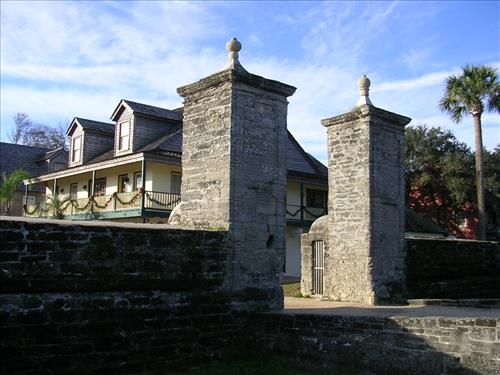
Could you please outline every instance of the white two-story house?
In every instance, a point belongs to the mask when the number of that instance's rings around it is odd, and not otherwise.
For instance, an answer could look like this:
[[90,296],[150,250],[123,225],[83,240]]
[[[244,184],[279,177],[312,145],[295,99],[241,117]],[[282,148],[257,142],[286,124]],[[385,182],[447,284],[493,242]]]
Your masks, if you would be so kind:
[[[111,115],[112,124],[79,118],[74,118],[68,126],[67,133],[71,140],[67,168],[44,174],[25,182],[32,184],[45,184],[46,198],[25,206],[27,216],[55,217],[76,220],[115,220],[157,223],[166,223],[171,210],[180,202],[180,189],[182,174],[181,156],[182,152],[182,108],[170,110],[122,99]],[[287,152],[288,174],[286,257],[284,273],[289,276],[300,276],[300,234],[307,231],[314,220],[326,213],[327,201],[327,168],[312,156],[306,153],[289,132]]]

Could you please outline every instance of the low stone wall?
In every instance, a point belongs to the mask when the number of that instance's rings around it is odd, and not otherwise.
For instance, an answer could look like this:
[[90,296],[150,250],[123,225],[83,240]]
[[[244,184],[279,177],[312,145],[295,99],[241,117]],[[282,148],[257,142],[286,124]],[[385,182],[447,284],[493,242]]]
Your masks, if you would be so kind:
[[500,242],[494,242],[459,240],[428,239],[406,238],[407,254],[406,264],[407,270],[407,285],[409,298],[449,298],[453,299],[482,298],[500,298]]
[[256,309],[266,304],[266,292],[246,290],[237,295],[230,295],[223,285],[227,278],[228,261],[230,246],[225,232],[183,230],[164,226],[100,223],[53,222],[45,220],[11,220],[3,217],[0,226],[0,351],[3,359],[0,363],[0,373],[9,374],[54,373],[140,373],[144,371],[161,374],[207,362],[222,355],[227,347],[236,342],[243,315],[237,310]]
[[437,374],[498,374],[500,370],[500,319],[472,318],[406,317],[383,318],[378,317],[342,316],[332,316],[305,314],[297,315],[282,313],[267,313],[254,316],[248,329],[252,334],[252,349],[265,357],[280,358],[298,368],[321,371],[355,374]]

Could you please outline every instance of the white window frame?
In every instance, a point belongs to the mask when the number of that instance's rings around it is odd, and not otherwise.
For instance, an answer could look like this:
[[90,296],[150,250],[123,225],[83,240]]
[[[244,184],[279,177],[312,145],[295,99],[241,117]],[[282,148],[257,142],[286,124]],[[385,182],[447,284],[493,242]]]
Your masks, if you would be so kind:
[[[71,159],[73,163],[81,161],[82,136],[80,135],[73,138],[72,147],[72,154]],[[78,148],[74,148],[78,140],[79,144],[79,146]]]
[[[124,151],[129,150],[130,146],[130,121],[126,121],[128,122],[119,123],[119,131],[118,146],[118,150],[120,151]],[[123,130],[126,129],[126,135],[123,134]],[[126,142],[123,141],[126,139]]]

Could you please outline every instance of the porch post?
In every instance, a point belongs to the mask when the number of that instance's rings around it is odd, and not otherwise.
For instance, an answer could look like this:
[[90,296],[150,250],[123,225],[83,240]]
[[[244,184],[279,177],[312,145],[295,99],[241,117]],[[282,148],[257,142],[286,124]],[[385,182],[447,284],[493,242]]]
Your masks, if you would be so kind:
[[95,188],[95,182],[96,172],[94,169],[92,172],[92,181],[90,189],[91,195],[91,197],[93,197],[95,192],[94,190]]
[[140,208],[141,210],[141,216],[145,215],[144,214],[145,200],[145,195],[146,189],[145,191],[146,179],[146,159],[144,158],[143,157],[141,166],[142,182],[142,191]]
[[27,216],[26,209],[27,211],[28,194],[29,188],[29,184],[26,184],[25,186],[25,190],[24,205],[23,216]]
[[94,210],[94,200],[95,186],[95,182],[96,172],[94,169],[92,172],[92,178],[90,190],[89,190],[91,194],[90,195],[89,199],[92,199],[92,203],[90,205],[90,209],[93,216]]
[[56,192],[57,178],[54,178],[53,185],[53,190],[52,192],[54,198],[56,194]]
[[300,216],[301,224],[303,223],[304,219],[304,186],[303,182],[300,182]]

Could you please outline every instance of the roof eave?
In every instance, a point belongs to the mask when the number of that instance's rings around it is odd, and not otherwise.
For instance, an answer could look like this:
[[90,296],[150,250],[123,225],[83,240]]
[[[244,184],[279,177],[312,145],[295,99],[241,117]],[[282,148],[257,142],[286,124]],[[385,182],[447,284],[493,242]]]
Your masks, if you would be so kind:
[[123,106],[124,106],[130,110],[131,110],[130,106],[126,103],[124,99],[121,99],[117,106],[113,112],[110,118],[113,121],[117,121],[116,117],[119,112],[120,108]]
[[66,131],[66,135],[69,136],[71,136],[71,131],[75,123],[80,126],[82,125],[78,122],[78,118],[76,117],[74,117],[72,121],[70,123]]

